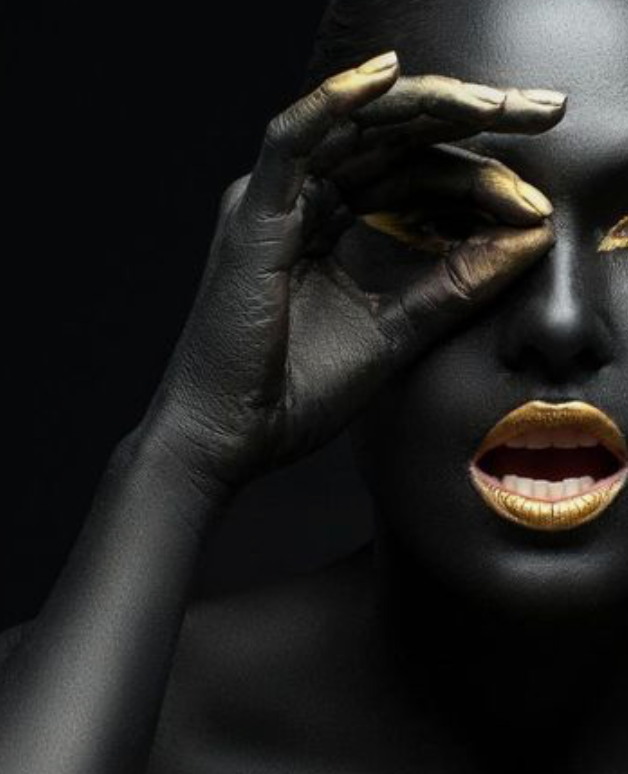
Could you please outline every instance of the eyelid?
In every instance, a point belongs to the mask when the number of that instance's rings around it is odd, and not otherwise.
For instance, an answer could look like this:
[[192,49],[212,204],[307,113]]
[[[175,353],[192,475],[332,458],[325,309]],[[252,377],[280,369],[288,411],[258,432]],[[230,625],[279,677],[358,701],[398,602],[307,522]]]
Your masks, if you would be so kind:
[[[371,228],[392,238],[399,243],[424,253],[439,255],[450,252],[468,237],[464,235],[469,228],[469,237],[475,226],[493,224],[497,222],[489,213],[458,203],[431,212],[410,210],[406,212],[379,211],[362,216],[362,221]],[[447,219],[447,225],[452,227],[443,229],[442,219]]]
[[606,253],[616,251],[614,250],[628,249],[628,214],[620,219],[609,231],[600,244],[598,248],[598,253]]

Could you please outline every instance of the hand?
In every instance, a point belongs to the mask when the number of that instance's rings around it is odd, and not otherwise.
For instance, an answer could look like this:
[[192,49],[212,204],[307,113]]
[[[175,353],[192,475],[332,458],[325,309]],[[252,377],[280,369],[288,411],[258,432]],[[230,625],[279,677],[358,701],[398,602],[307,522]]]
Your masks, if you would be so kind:
[[[458,320],[484,304],[551,248],[554,234],[545,219],[553,211],[546,198],[498,162],[460,151],[452,152],[426,147],[481,132],[541,132],[552,128],[564,115],[564,102],[552,92],[501,91],[433,76],[401,79],[395,55],[386,55],[334,77],[271,122],[254,173],[232,185],[225,195],[207,270],[186,328],[144,425],[179,457],[200,487],[217,480],[234,489],[265,470],[292,461],[323,445],[342,430],[392,376],[415,359]],[[473,205],[492,215],[492,221],[444,253],[422,279],[379,293],[365,292],[336,258],[336,247],[359,213],[384,211],[396,199],[428,200],[433,194]]]

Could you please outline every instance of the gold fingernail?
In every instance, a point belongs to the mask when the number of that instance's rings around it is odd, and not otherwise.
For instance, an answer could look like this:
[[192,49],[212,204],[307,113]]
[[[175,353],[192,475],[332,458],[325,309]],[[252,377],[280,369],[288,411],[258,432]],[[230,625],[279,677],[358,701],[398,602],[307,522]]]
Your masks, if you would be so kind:
[[552,215],[554,211],[553,205],[545,195],[529,184],[517,179],[516,184],[517,191],[522,199],[531,207],[543,217],[548,217]]
[[506,93],[502,91],[486,86],[479,84],[467,84],[466,88],[472,95],[481,100],[496,105],[502,105],[506,99]]
[[546,106],[559,108],[564,106],[567,99],[566,95],[560,92],[541,89],[534,89],[530,90],[525,90],[521,92],[527,99],[538,104]]
[[357,72],[363,75],[375,75],[391,69],[397,66],[399,62],[398,57],[395,51],[391,51],[368,61],[358,68]]

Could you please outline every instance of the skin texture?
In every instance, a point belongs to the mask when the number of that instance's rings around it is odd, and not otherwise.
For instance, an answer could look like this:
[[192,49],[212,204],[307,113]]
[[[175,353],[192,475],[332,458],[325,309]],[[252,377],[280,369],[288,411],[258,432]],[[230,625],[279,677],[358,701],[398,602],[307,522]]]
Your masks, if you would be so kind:
[[[621,521],[622,498],[600,522],[569,536],[533,536],[499,521],[482,506],[465,477],[465,466],[484,433],[508,410],[531,398],[588,400],[605,409],[626,429],[624,398],[627,266],[621,252],[597,254],[597,244],[628,207],[622,195],[628,108],[621,65],[627,12],[619,2],[582,3],[583,17],[574,16],[573,3],[475,1],[472,25],[465,5],[426,4],[417,33],[396,39],[402,69],[388,59],[336,77],[272,122],[255,171],[227,191],[206,272],[190,320],[145,421],[118,449],[65,572],[37,620],[7,639],[0,686],[0,771],[9,773],[193,772],[482,772],[543,770],[605,774],[625,769],[625,638],[622,605],[628,589],[628,539]],[[368,551],[310,578],[231,599],[186,603],[207,525],[249,479],[317,449],[351,422],[358,456],[380,514],[376,562]],[[358,216],[411,202],[422,208],[479,204],[492,218],[449,251],[420,261],[412,247],[363,223]],[[569,91],[574,109],[547,92],[528,94],[509,85]],[[505,88],[500,94],[464,84],[488,83]],[[553,226],[546,222],[551,210],[539,188],[555,203]],[[351,61],[366,60],[358,46]]]

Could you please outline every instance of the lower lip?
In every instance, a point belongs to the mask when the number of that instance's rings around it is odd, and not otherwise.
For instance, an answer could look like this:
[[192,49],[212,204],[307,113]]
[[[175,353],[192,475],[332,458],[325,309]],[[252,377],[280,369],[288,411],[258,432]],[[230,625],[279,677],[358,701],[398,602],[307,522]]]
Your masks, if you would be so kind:
[[628,479],[628,466],[611,477],[600,481],[588,492],[574,497],[556,501],[551,501],[531,498],[506,490],[499,480],[488,475],[473,464],[470,469],[471,481],[488,506],[502,517],[521,526],[534,530],[552,532],[571,530],[595,520],[609,507],[619,494]]

